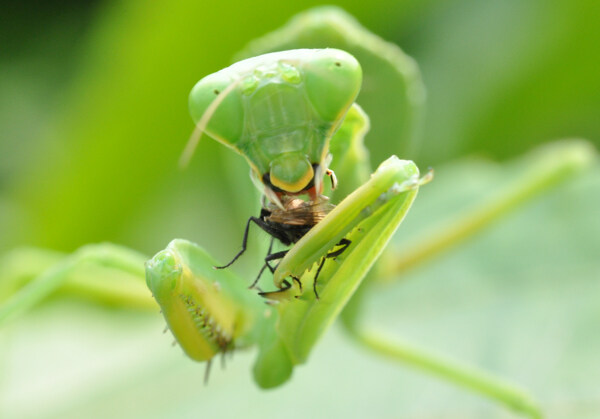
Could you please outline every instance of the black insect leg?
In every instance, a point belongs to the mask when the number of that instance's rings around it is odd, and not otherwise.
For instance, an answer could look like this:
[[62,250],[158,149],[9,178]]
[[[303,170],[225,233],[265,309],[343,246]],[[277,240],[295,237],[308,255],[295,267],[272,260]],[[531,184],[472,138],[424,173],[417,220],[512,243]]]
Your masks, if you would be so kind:
[[285,257],[285,256],[289,251],[290,250],[286,250],[282,251],[270,254],[265,258],[265,261],[272,273],[276,270],[267,263],[274,260],[279,260]]
[[[279,260],[285,257],[289,250],[286,250],[278,252],[269,254],[265,259],[265,264],[261,270],[260,275],[264,270],[267,266],[273,275],[276,269],[271,266],[269,262],[275,260]],[[284,279],[282,283],[283,287],[275,291],[265,292],[259,292],[259,295],[269,298],[270,297],[275,297],[276,299],[277,294],[282,293],[290,289],[293,285],[288,281]],[[297,283],[300,291],[302,294],[302,284],[300,280],[296,276],[291,276],[292,283]]]
[[345,238],[342,238],[337,244],[336,246],[342,246],[338,250],[331,252],[326,255],[326,258],[334,258],[342,254],[347,248],[351,243],[351,241]]
[[298,284],[299,290],[301,294],[303,290],[301,281],[300,280],[300,279],[294,276],[292,276],[292,281]]
[[326,258],[327,257],[323,257],[320,263],[314,278],[313,285],[313,289],[316,299],[318,300],[320,299],[317,290],[317,282],[319,274],[321,270],[324,265]]
[[214,269],[222,269],[226,268],[230,266],[246,251],[247,245],[248,236],[250,224],[252,222],[256,223],[259,227],[263,228],[262,227],[261,223],[265,223],[261,219],[252,216],[248,220],[246,225],[244,234],[242,242],[242,249],[234,257],[230,262],[225,265],[221,266],[215,266]]
[[267,267],[270,271],[273,275],[274,274],[276,267],[271,266],[270,261],[282,259],[288,252],[288,250],[284,250],[286,251],[282,251],[274,253],[270,253],[264,258],[265,262],[253,284],[248,288],[252,289],[257,284],[262,274]]
[[[269,266],[268,267],[273,275],[274,274],[276,269],[279,264],[279,262],[275,268],[273,268],[269,263],[270,261],[283,259],[287,254],[290,250],[284,250],[286,251],[282,251],[268,255],[265,259],[265,266]],[[292,281],[293,283],[297,283],[300,291],[302,294],[302,284],[298,277],[292,276],[291,275]]]
[[274,237],[271,237],[271,240],[267,255],[265,259],[265,263],[260,270],[256,278],[253,282],[248,288],[253,289],[256,285],[260,279],[265,269],[268,267],[269,269],[272,273],[274,272],[274,268],[268,263],[267,258],[273,254],[271,253],[274,241]]
[[282,287],[275,291],[259,292],[259,296],[260,295],[267,298],[272,297],[276,297],[277,294],[286,292],[287,291],[292,287],[292,285],[289,281],[285,280],[283,280],[282,285]]
[[343,237],[336,246],[341,246],[341,248],[329,253],[324,257],[322,259],[320,263],[314,278],[313,285],[313,290],[316,298],[318,301],[319,297],[317,291],[317,283],[319,274],[325,263],[325,260],[329,258],[334,258],[342,254],[348,247],[351,243],[351,241]]
[[280,227],[274,226],[275,223],[269,223],[263,219],[270,214],[267,209],[262,208],[260,217],[250,217],[247,222],[242,242],[242,248],[228,264],[222,266],[214,267],[217,269],[223,269],[232,265],[246,250],[249,231],[250,223],[253,222],[264,231],[281,242],[285,245],[289,245],[295,242],[291,240],[289,231],[282,231]]
[[[264,271],[268,266],[271,271],[272,271],[272,267],[267,263],[269,262],[265,262],[265,263],[260,270],[256,278],[253,282],[248,288],[253,289],[256,285],[260,279]],[[271,237],[269,248],[267,254],[267,258],[271,253],[274,241],[274,237]]]
[[248,288],[248,289],[252,289],[256,286],[260,279],[265,269],[266,269],[268,265],[266,262],[260,270],[256,278],[253,282]]

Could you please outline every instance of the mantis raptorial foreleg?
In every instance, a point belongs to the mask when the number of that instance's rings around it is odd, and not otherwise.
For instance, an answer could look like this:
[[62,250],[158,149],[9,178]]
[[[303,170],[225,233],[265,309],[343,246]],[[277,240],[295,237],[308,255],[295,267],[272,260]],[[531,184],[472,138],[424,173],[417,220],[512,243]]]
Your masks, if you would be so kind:
[[571,139],[550,143],[535,149],[507,165],[505,179],[460,214],[449,215],[448,219],[437,223],[414,239],[408,248],[391,248],[389,254],[395,256],[384,261],[379,281],[388,282],[392,281],[408,270],[456,246],[487,228],[517,209],[522,207],[539,196],[571,180],[593,165],[597,159],[597,153],[590,143],[576,139]]
[[214,270],[215,261],[199,246],[184,240],[173,240],[167,248],[156,255],[146,264],[146,277],[148,286],[160,306],[169,327],[187,355],[198,361],[208,361],[219,353],[228,351],[254,343],[253,334],[264,316],[270,316],[270,309],[266,307],[258,296],[247,289],[245,282],[227,270]]

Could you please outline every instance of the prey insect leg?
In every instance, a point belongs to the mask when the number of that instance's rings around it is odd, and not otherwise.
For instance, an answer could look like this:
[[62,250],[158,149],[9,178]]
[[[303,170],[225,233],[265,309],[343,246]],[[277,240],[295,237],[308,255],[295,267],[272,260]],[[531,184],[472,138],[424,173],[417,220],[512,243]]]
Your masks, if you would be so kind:
[[[272,268],[266,261],[265,263],[260,270],[256,278],[253,282],[248,288],[253,289],[259,281],[262,274],[267,266],[272,272]],[[271,253],[274,242],[274,237],[271,237],[269,248],[267,254],[267,258]]]
[[[269,267],[270,273],[274,273],[276,268],[272,267],[269,262],[275,260],[279,260],[283,258],[288,252],[288,250],[278,252],[274,253],[270,253],[271,251],[271,246],[267,255],[264,260],[265,262],[258,275],[255,280],[249,288],[252,289],[257,284],[265,269]],[[273,238],[272,240],[271,242],[273,242]]]
[[342,246],[338,250],[331,252],[326,255],[326,258],[334,258],[342,254],[347,248],[351,243],[351,241],[345,238],[342,238],[337,244],[336,246]]
[[317,283],[319,274],[325,263],[325,260],[329,258],[334,258],[342,254],[348,247],[351,243],[351,241],[343,237],[336,246],[341,246],[340,248],[332,252],[327,253],[327,255],[323,257],[320,263],[314,278],[313,285],[313,289],[316,299],[319,299],[319,296],[317,292]]
[[[277,234],[277,230],[275,229],[262,219],[262,218],[251,216],[248,220],[246,225],[242,242],[242,248],[234,257],[230,262],[225,265],[215,267],[215,269],[222,269],[226,268],[230,266],[246,251],[249,232],[250,223],[253,222],[264,231],[272,236],[280,239],[281,241],[280,235]],[[261,212],[261,217],[263,216],[264,208]],[[283,244],[289,244],[288,242]]]
[[269,263],[265,263],[260,270],[256,278],[253,282],[248,288],[248,289],[252,289],[256,286],[260,279],[264,271],[268,266],[271,270],[271,267],[267,264]]
[[[253,289],[256,285],[260,279],[265,269],[268,267],[271,272],[274,272],[274,270],[266,260],[266,258],[265,259],[265,263],[260,270],[256,278],[253,282],[249,287],[249,289]],[[269,248],[267,252],[267,256],[268,258],[271,254],[274,242],[274,237],[271,237]]]
[[280,293],[283,293],[289,290],[292,286],[292,285],[289,281],[285,280],[284,279],[282,283],[283,287],[275,291],[259,292],[260,296],[268,298]]
[[246,250],[249,231],[250,223],[253,222],[260,226],[262,221],[259,218],[251,216],[248,220],[246,225],[242,242],[242,248],[234,257],[230,262],[225,265],[221,266],[215,266],[214,269],[223,269],[228,267],[232,265]]
[[[270,261],[283,259],[282,258],[290,251],[288,250],[278,252],[274,253],[269,253],[265,259],[265,264],[262,268],[259,274],[259,278],[262,273],[264,269],[268,267],[272,274],[275,272],[276,266],[274,269],[269,263]],[[276,291],[264,292],[260,292],[259,295],[266,297],[272,296],[286,291],[290,289],[292,285],[289,281],[285,280],[283,282],[283,287]],[[297,283],[301,294],[303,289],[302,284],[299,278],[292,276],[292,283]],[[257,282],[258,278],[257,279],[253,285]],[[295,297],[298,298],[298,296]]]

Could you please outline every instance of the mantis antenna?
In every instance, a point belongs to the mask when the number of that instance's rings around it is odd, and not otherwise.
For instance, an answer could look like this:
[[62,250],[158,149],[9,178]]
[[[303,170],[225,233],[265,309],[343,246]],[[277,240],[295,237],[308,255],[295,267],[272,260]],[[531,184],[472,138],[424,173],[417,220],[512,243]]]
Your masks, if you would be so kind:
[[210,104],[197,124],[186,145],[179,160],[179,166],[182,170],[188,165],[193,155],[201,137],[211,119],[218,107],[233,90],[233,89],[239,85],[241,78],[237,78],[219,94],[217,96]]

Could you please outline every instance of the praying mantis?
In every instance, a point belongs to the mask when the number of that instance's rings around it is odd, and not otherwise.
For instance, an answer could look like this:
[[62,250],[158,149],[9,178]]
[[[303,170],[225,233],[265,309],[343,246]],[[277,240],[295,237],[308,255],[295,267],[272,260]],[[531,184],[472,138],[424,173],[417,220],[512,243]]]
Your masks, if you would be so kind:
[[[296,243],[289,258],[281,261],[276,282],[281,282],[289,271],[300,277],[300,283],[309,285],[316,269],[312,265],[339,241],[340,235],[351,238],[356,250],[350,249],[325,265],[321,274],[321,285],[326,288],[318,301],[308,286],[303,291],[296,285],[290,298],[282,300],[275,308],[266,306],[263,299],[247,289],[248,281],[225,271],[214,271],[212,267],[219,264],[203,251],[188,242],[177,240],[152,259],[148,266],[148,282],[152,284],[154,278],[183,276],[184,285],[211,282],[215,292],[206,297],[217,306],[210,310],[211,318],[222,317],[211,333],[219,335],[216,346],[207,345],[196,332],[185,331],[178,335],[177,328],[186,329],[184,318],[166,318],[181,345],[191,357],[201,360],[232,350],[231,341],[238,347],[255,345],[261,347],[254,372],[257,382],[264,387],[274,387],[289,379],[294,366],[306,361],[311,350],[318,338],[357,292],[363,278],[405,215],[421,183],[416,166],[408,162],[395,159],[385,162],[367,184],[369,170],[362,139],[368,128],[368,120],[360,108],[353,108],[331,141],[330,148],[341,187],[330,193],[334,202],[342,202],[331,218],[310,230],[304,243]],[[26,311],[50,291],[62,287],[67,273],[85,261],[96,261],[99,265],[121,272],[122,277],[143,278],[142,266],[147,258],[123,248],[108,245],[98,247],[90,246],[65,259],[50,260],[46,269],[0,308],[0,319]],[[462,371],[459,367],[447,366],[426,354],[414,352],[403,358],[414,365],[439,374],[533,416],[539,415],[534,403],[518,390],[508,389],[491,379]],[[546,156],[531,173],[538,174],[520,188],[518,193],[513,191],[498,202],[515,202],[527,188],[539,190],[567,177],[556,175],[572,173],[587,163],[576,148],[560,148],[553,153],[570,156],[557,167],[548,164],[552,159]],[[382,353],[399,353],[398,349],[362,330],[352,321],[353,313],[348,308],[343,320],[358,342]],[[412,95],[411,112],[417,114],[421,98]],[[118,281],[113,288],[109,286],[99,292],[115,293],[125,281]],[[376,189],[367,197],[360,188],[364,184]],[[94,281],[93,275],[82,279],[79,286],[85,287]],[[340,223],[348,228],[333,234],[331,228]],[[141,298],[139,304],[155,307],[152,300]],[[398,76],[403,80],[410,80],[405,74],[414,74],[412,68]],[[162,305],[173,303],[176,297],[167,295]],[[384,44],[378,43],[372,58],[376,58]],[[337,13],[333,19],[337,24],[344,16]],[[396,54],[395,61],[407,60],[405,56]],[[249,49],[262,49],[260,41]],[[489,219],[482,221],[476,228],[481,228]],[[163,314],[169,316],[168,309],[163,306]],[[362,192],[354,197],[349,191]],[[186,312],[190,307],[174,309]],[[346,28],[355,38],[360,36]],[[455,241],[462,233],[454,233]],[[293,38],[278,36],[286,41]]]

